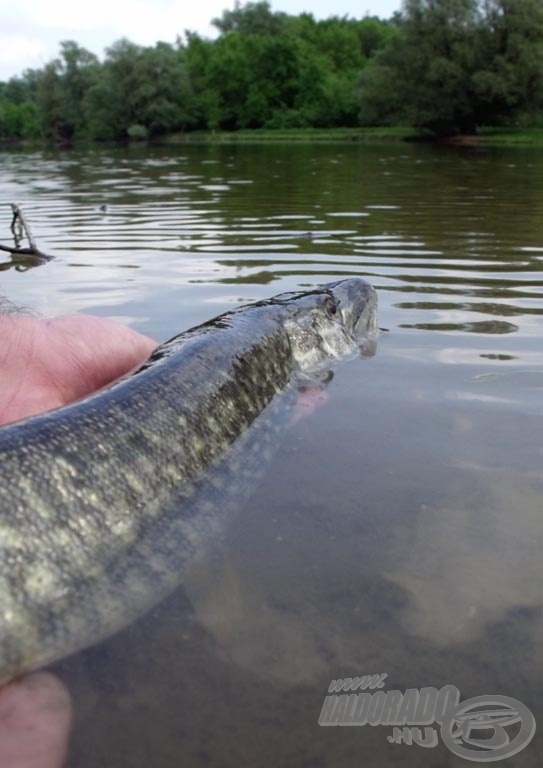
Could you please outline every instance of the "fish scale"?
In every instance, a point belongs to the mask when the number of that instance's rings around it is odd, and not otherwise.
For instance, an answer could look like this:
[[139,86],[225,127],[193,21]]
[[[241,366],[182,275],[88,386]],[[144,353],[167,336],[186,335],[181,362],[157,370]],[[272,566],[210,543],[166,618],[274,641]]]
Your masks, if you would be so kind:
[[229,312],[161,344],[138,370],[108,388],[71,405],[0,429],[0,685],[16,676],[52,662],[107,637],[133,621],[182,582],[185,569],[219,534],[232,509],[245,497],[270,456],[278,432],[283,431],[295,391],[290,382],[306,367],[306,356],[325,365],[351,351],[362,337],[375,328],[375,292],[364,280],[352,278],[311,291],[283,295]]

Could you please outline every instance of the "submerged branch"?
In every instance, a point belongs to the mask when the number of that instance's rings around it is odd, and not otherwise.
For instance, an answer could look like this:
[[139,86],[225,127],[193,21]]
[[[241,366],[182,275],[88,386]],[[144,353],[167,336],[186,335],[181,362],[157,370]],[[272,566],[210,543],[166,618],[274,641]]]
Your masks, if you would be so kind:
[[[53,257],[44,253],[38,248],[28,223],[21,209],[17,204],[12,203],[10,204],[13,214],[13,218],[10,226],[14,239],[14,246],[8,246],[0,244],[0,251],[7,252],[13,255],[25,256],[44,261],[50,261]],[[28,242],[28,247],[22,247],[21,243],[25,236]]]

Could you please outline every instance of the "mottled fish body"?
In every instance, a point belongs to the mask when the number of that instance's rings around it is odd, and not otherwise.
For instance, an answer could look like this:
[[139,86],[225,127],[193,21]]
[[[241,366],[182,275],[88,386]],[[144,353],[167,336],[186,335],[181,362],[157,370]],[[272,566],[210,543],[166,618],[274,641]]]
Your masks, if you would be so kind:
[[318,367],[352,352],[358,343],[375,331],[375,291],[362,279],[349,279],[304,293],[286,294],[235,310],[181,334],[157,348],[147,361],[134,373],[105,390],[69,406],[0,429],[0,684],[109,636],[142,614],[183,580],[183,569],[213,535],[221,508],[222,485],[227,475],[235,474],[242,452],[263,444],[272,426],[267,416],[296,373]]

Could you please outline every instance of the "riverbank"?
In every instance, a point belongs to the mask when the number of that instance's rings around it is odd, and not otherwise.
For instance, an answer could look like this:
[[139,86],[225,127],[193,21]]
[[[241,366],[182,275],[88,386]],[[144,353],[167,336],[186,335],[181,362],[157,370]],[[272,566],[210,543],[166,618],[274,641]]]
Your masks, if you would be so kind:
[[[56,144],[60,149],[72,146],[83,146],[87,143],[93,146],[114,146],[124,143],[137,145],[147,143],[163,145],[185,144],[190,143],[199,144],[231,144],[235,143],[250,144],[296,143],[326,143],[412,141],[428,139],[430,135],[422,131],[406,127],[373,127],[369,128],[317,128],[281,129],[254,129],[231,131],[188,131],[156,136],[149,139],[142,137],[126,139],[125,142],[87,142],[83,140],[76,140],[72,143]],[[37,148],[45,146],[43,141],[19,139],[0,139],[0,149],[25,148]]]
[[482,143],[486,145],[506,146],[523,145],[532,145],[543,146],[543,127],[541,128],[522,129],[508,128],[485,128],[481,129],[480,136]]
[[161,143],[173,144],[180,143],[262,143],[309,142],[329,143],[360,142],[398,141],[406,141],[424,138],[424,133],[415,129],[404,127],[373,127],[369,128],[331,128],[258,129],[231,131],[198,131],[172,134],[156,139]]
[[[543,128],[522,129],[489,127],[483,128],[476,134],[462,134],[441,138],[433,136],[430,132],[407,127],[366,127],[364,128],[341,128],[327,129],[311,128],[289,129],[259,129],[232,131],[194,131],[170,134],[142,140],[131,139],[125,142],[132,144],[142,144],[146,143],[171,145],[192,143],[197,144],[234,144],[339,143],[423,142],[456,146],[476,147],[525,146],[543,146]],[[52,145],[37,140],[0,140],[0,150],[6,150],[23,148],[37,149]],[[73,146],[84,146],[87,142],[81,140],[73,143],[57,144],[56,148],[69,148]],[[88,142],[91,146],[115,146],[122,142]]]
[[311,128],[291,129],[262,129],[231,131],[200,131],[171,134],[155,140],[160,143],[170,144],[187,143],[241,143],[245,144],[299,142],[322,143],[412,141],[464,146],[543,146],[543,128],[524,129],[484,127],[476,134],[464,134],[438,139],[427,131],[406,127],[372,127],[361,128],[315,129]]

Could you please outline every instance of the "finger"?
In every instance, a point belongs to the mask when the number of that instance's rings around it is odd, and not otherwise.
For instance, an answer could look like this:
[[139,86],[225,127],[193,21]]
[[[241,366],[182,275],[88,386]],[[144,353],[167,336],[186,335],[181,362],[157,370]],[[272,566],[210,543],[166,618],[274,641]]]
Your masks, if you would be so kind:
[[[71,362],[71,376],[65,376],[62,384],[65,389],[65,402],[75,400],[108,384],[131,370],[148,358],[153,349],[157,346],[157,342],[113,320],[85,315],[67,315],[48,320],[48,329],[54,331],[52,337],[58,339],[54,354],[58,357],[63,356],[65,363]],[[65,364],[64,371],[69,368]]]
[[59,680],[49,673],[36,673],[0,689],[0,768],[61,768],[66,755],[72,709],[69,693],[65,687]]

